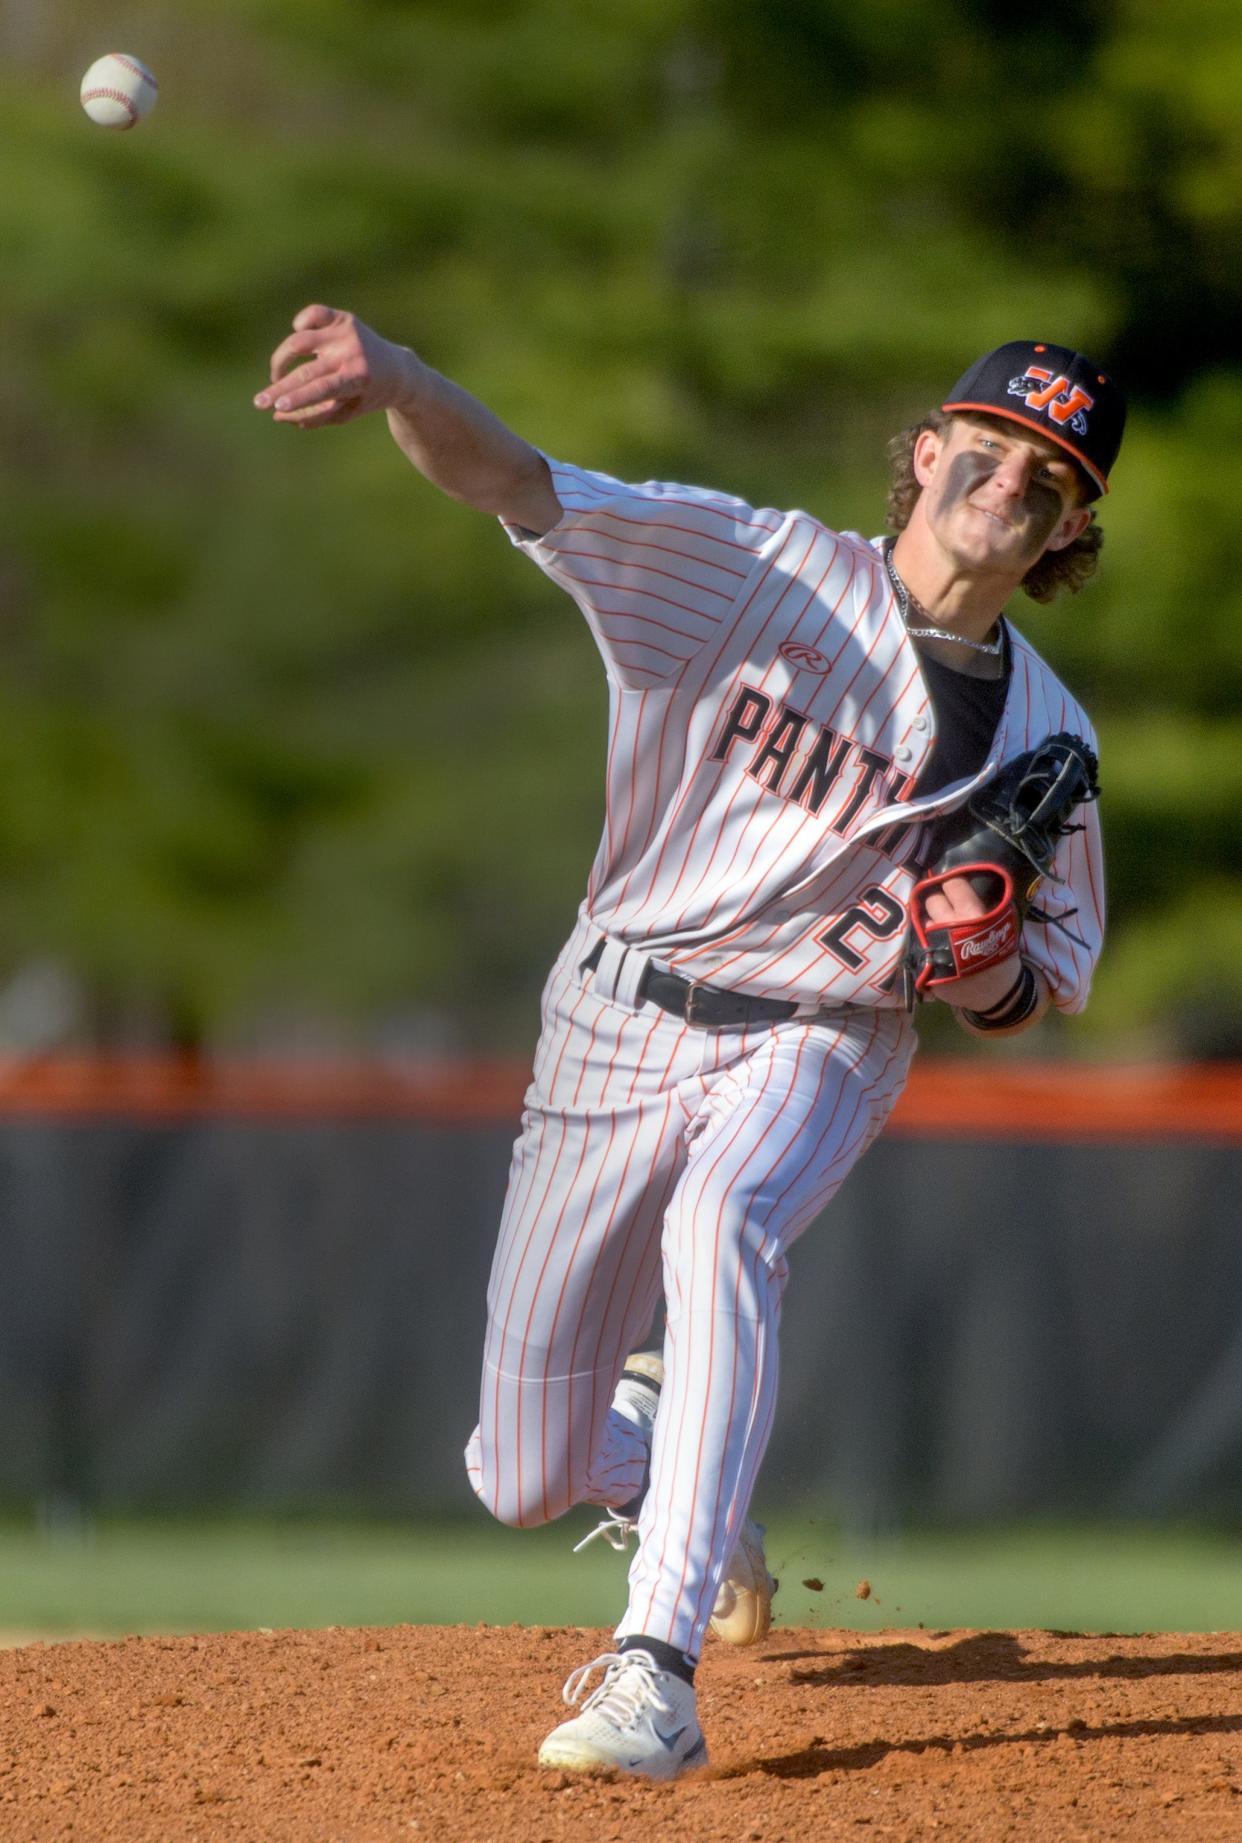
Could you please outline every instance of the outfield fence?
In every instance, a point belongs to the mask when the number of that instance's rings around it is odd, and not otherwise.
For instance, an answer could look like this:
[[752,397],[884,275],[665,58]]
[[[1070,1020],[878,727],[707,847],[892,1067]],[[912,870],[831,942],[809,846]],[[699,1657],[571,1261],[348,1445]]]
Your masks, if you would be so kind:
[[[487,1273],[526,1073],[509,1063],[388,1068],[72,1058],[0,1067],[0,1498],[89,1507],[342,1505],[377,1511],[449,1513],[473,1506],[459,1458],[473,1421]],[[770,1507],[812,1502],[872,1527],[925,1517],[962,1521],[1039,1514],[1237,1515],[1242,1504],[1242,1067],[1104,1067],[921,1061],[889,1128],[793,1254],[784,1314],[781,1404],[760,1490]]]

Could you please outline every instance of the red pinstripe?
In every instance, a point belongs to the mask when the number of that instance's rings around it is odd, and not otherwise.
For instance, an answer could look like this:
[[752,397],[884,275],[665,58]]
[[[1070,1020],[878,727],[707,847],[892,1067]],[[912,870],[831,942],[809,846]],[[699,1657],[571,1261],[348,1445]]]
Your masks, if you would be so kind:
[[[677,638],[685,638],[683,630],[667,622],[661,621],[654,616],[638,612],[633,609],[614,610],[597,605],[595,611],[599,616],[612,620],[627,620],[637,622],[646,627],[650,627]],[[679,664],[684,663],[687,654],[679,653],[669,653],[668,657],[676,659]]]
[[[507,1275],[504,1269],[499,1277],[500,1284],[507,1284],[512,1302],[530,1246],[529,1236],[523,1244],[522,1249],[512,1281],[507,1281]],[[560,1137],[550,1173],[546,1174],[543,1196],[545,1199],[557,1173],[566,1138],[566,1123],[562,1119]],[[562,1043],[553,1074],[549,1091],[553,1091],[568,1044],[568,1035]],[[521,1413],[519,1400],[518,1413],[518,1424],[519,1438],[516,1446],[518,1470],[518,1490],[521,1495],[520,1427]],[[501,1328],[499,1347],[501,1352],[508,1333],[510,1313],[506,1312]],[[572,1008],[570,1023],[574,1020],[585,996],[584,991]],[[544,1163],[543,1146],[543,1136],[541,1131],[537,1153],[539,1165]],[[500,1379],[498,1370],[496,1383],[497,1397],[495,1407],[499,1419],[499,1391]],[[514,1237],[507,1252],[510,1260],[516,1237]],[[522,1216],[518,1219],[520,1223],[526,1218],[525,1205]],[[530,1328],[528,1322],[527,1331],[528,1337]]]
[[[716,1341],[717,1314],[713,1312],[710,1318],[706,1356],[687,1364],[688,1371],[697,1368],[700,1375],[712,1376]],[[710,1429],[700,1425],[689,1502],[696,1503],[698,1499],[705,1445]],[[727,1192],[721,1198],[712,1239],[712,1271],[716,1272]],[[685,1594],[687,1576],[692,1559],[688,1545],[676,1584],[675,1597],[679,1602]],[[676,1473],[681,1471],[680,1458],[681,1440],[688,1424],[685,1416],[677,1417],[677,1445],[674,1465]],[[689,1290],[694,1294],[699,1252],[699,1238],[694,1236]],[[805,1041],[805,1035],[797,1050],[787,1086],[790,1091],[795,1084]],[[742,1126],[739,1120],[729,1141],[717,1153],[712,1169],[718,1169],[731,1142],[738,1138]],[[756,1158],[770,1131],[770,1126],[752,1143],[749,1158]],[[770,1067],[756,1093],[756,1102],[762,1099],[771,1082]],[[660,1551],[660,1570],[668,1566],[667,1541]],[[649,1610],[640,1620],[641,1629],[646,1630],[652,1619]],[[736,1392],[731,1385],[728,1420],[732,1418],[732,1407]],[[707,1181],[696,1171],[700,1191]]]
[[[705,882],[713,864],[716,850],[714,844],[707,856],[704,866],[697,880],[688,891],[681,910],[671,926],[676,933],[684,927],[690,901]],[[692,858],[706,815],[703,811],[696,820],[686,843],[682,866],[682,876]],[[737,801],[748,790],[744,778],[739,777],[733,793],[727,801],[717,833],[717,838],[723,835],[724,825]],[[814,588],[809,590],[803,608],[816,596],[830,573],[839,551],[840,546],[834,545],[831,557]],[[786,595],[793,589],[795,578],[791,578],[760,630],[760,640],[777,615]],[[738,669],[721,704],[722,709],[728,708],[742,681],[742,668]],[[760,678],[759,688],[764,690],[777,667],[777,659],[774,650],[772,660]],[[851,572],[834,608],[834,614],[838,610],[853,579],[853,564]],[[799,565],[799,572],[809,557],[816,541],[816,534],[812,531],[803,563]],[[658,859],[652,880],[653,887],[661,865]],[[701,925],[705,925],[710,913]]]
[[[649,890],[659,876],[668,842],[674,835],[684,807],[692,792],[693,782],[687,775],[684,779],[682,791],[667,814],[652,813],[645,845],[661,834],[665,837],[649,877]],[[774,571],[779,560],[779,554],[770,559],[753,584],[745,605],[739,612],[739,621],[747,614],[757,598],[761,588]],[[624,907],[633,873],[631,869],[610,903],[614,916],[619,918]],[[662,730],[678,715],[670,702],[665,711]],[[620,932],[626,925],[618,919],[615,924]],[[718,662],[722,648],[713,657],[711,664]]]
[[[849,682],[838,701],[837,708],[841,707],[859,676],[869,662],[872,655],[885,629],[881,628],[877,632],[858,667],[853,677]],[[699,926],[706,929],[712,918],[718,911],[720,905],[721,897],[717,897],[716,901],[706,914],[699,918]],[[867,704],[877,695],[886,682],[893,668],[891,664],[868,699]],[[831,825],[831,814],[822,814],[815,817],[815,822],[821,831]],[[908,658],[909,676],[907,681],[918,676],[918,670],[917,663]],[[853,582],[853,569],[851,575],[834,609],[834,614],[839,608],[845,594]],[[752,868],[764,841],[761,837],[754,849],[748,870]],[[670,959],[670,964],[679,965],[686,964],[690,956],[688,954]],[[837,805],[844,806],[847,802],[848,797],[843,788],[839,790],[840,797]],[[674,926],[680,927],[684,925],[685,909]],[[701,887],[706,875],[706,868],[695,888]],[[775,814],[768,830],[770,831],[772,825],[779,823]],[[877,728],[877,733],[882,733],[885,726],[882,722]],[[858,715],[864,716],[867,707],[866,703]],[[739,846],[735,847],[734,858],[741,842],[739,838]],[[746,885],[748,881],[744,876],[741,880]],[[756,814],[760,811],[758,804],[755,809]],[[710,868],[711,860],[709,859],[707,868]],[[913,649],[909,648],[908,653],[912,654]],[[863,772],[860,765],[859,773]],[[730,865],[734,862],[731,858]],[[891,607],[891,595],[889,601]],[[744,838],[745,828],[742,835]]]
[[[627,1230],[617,1265],[617,1276],[633,1267],[633,1278],[614,1330],[606,1345],[601,1341],[601,1356],[605,1357],[607,1370],[615,1380],[633,1343],[649,1329],[654,1305],[654,1297],[644,1311],[638,1297],[642,1276],[641,1264],[626,1260],[638,1226],[637,1213]],[[670,1160],[670,1168],[654,1212],[656,1222],[662,1222],[673,1189],[679,1177],[679,1162]],[[606,1302],[604,1317],[605,1327],[610,1322],[616,1289],[615,1282]],[[596,1425],[599,1403],[596,1382],[592,1382],[592,1425]],[[665,1118],[666,1128],[671,1118],[671,1102]],[[609,1222],[609,1228],[615,1218],[615,1207]]]
[[899,1052],[894,1051],[873,1083],[860,1094],[843,1134],[837,1134],[838,1149],[823,1170],[818,1188],[811,1192],[803,1207],[808,1216],[816,1214],[828,1203],[859,1155],[877,1134],[882,1124],[882,1118],[865,1133],[862,1146],[858,1146],[850,1137],[855,1120],[871,1100],[880,1095],[887,1111],[894,1103],[904,1082],[904,1069],[900,1082],[890,1082],[890,1072],[899,1058]]
[[[837,912],[832,905],[836,890],[844,882],[848,887],[857,883],[857,871],[847,857],[837,861],[839,867],[831,875],[827,867],[815,880],[815,917],[809,924],[807,933],[817,936]],[[718,936],[713,944],[717,950],[721,945],[750,936],[747,955],[738,954],[714,968],[713,978],[727,985],[727,978],[722,978],[732,967],[745,963],[750,953],[762,950],[783,925],[779,925],[765,934],[742,923],[724,935]],[[748,968],[747,989],[755,992],[778,993],[788,988],[777,984],[758,985],[758,979],[768,966],[762,961]],[[775,967],[800,943],[795,941],[767,964]],[[692,956],[685,954],[677,957],[677,964],[686,965]]]
[[[713,1552],[727,1554],[737,1528],[729,1528],[729,1500],[725,1499],[723,1474],[721,1484],[717,1490],[713,1516]],[[784,1192],[768,1210],[766,1220],[770,1221],[777,1207],[793,1190],[831,1128],[830,1119],[813,1152],[809,1151],[800,1171],[792,1177]],[[700,1621],[709,1616],[717,1584],[711,1573],[705,1577],[699,1592],[696,1617]],[[750,1266],[753,1287],[757,1292],[759,1287],[758,1273],[769,1238],[766,1233],[751,1255]],[[753,1470],[751,1476],[743,1478],[733,1496],[735,1514],[738,1504],[743,1512],[753,1489]],[[762,1394],[763,1363],[759,1362],[753,1368],[751,1418]],[[735,1345],[731,1400],[736,1398],[737,1374],[739,1353]],[[830,1064],[824,1061],[816,1094],[816,1103],[822,1093]],[[734,1292],[734,1311],[740,1310],[741,1268]],[[810,1212],[804,1208],[801,1213],[809,1222]],[[778,1161],[774,1160],[768,1174],[775,1170]],[[735,1526],[739,1519],[736,1513],[733,1520]],[[799,1057],[805,1042],[799,1046]],[[744,1436],[743,1449],[748,1444]],[[768,1391],[774,1398],[775,1390]]]
[[[628,518],[610,507],[607,515],[618,523],[627,524],[646,530],[657,530],[691,537],[698,541],[743,551],[752,548],[740,540],[719,535],[707,536],[695,527],[653,518],[647,519]],[[779,517],[773,524],[756,518],[741,521],[731,512],[713,505],[707,500],[680,499],[670,495],[660,497],[654,502],[664,506],[693,506],[696,512],[719,518],[736,528],[743,528],[771,532],[779,528]],[[558,525],[549,536],[561,531],[563,527]],[[678,554],[687,555],[683,547]]]
[[[691,604],[682,602],[673,597],[661,594],[652,589],[634,589],[628,591],[635,605],[620,608],[607,606],[595,598],[592,602],[592,609],[602,616],[622,617],[655,620],[638,612],[642,605],[649,602],[701,618],[701,613]],[[595,579],[564,572],[571,582],[575,582],[584,589],[595,585]],[[686,636],[698,644],[700,636]],[[625,586],[611,583],[609,587]]]
[[[523,1342],[568,1348],[569,1358],[559,1374],[580,1376],[585,1304],[598,1290],[605,1248],[612,1248],[607,1297],[593,1337],[603,1342],[581,1383],[555,1382],[556,1368],[542,1370],[534,1405],[512,1379],[493,1378],[493,1429],[513,1431],[509,1470],[527,1517],[558,1512],[572,1479],[592,1478],[591,1491],[615,1497],[635,1484],[631,1460],[623,1463],[615,1447],[584,1459],[574,1443],[593,1427],[624,1351],[623,1337],[650,1296],[638,1242],[644,1185],[664,1172],[646,1222],[654,1224],[678,1176],[680,1135],[669,1138],[674,1107],[693,1118],[687,1074],[695,1092],[706,1097],[720,1077],[746,1085],[746,1067],[755,1057],[750,1096],[773,1095],[784,1120],[810,1044],[835,1043],[840,1033],[800,1028],[792,1064],[767,1061],[768,1033],[707,1039],[648,1014],[599,1004],[587,1015],[571,972],[592,936],[585,923],[561,963],[549,1004],[549,1039],[542,1059],[557,1079],[543,1094],[550,1107],[584,1105],[599,1123],[568,1165],[566,1134],[547,1135],[545,1120],[535,1120],[530,1143],[538,1147],[539,1183],[527,1182],[518,1220],[513,1223],[506,1284],[498,1283],[492,1311],[495,1326],[511,1325],[515,1296],[537,1242],[540,1262],[527,1298]],[[762,1392],[741,1390],[735,1352],[724,1350],[726,1419],[745,1421],[747,1449],[760,1440],[771,1416]],[[688,1272],[669,1271],[667,1285],[673,1314],[705,1284],[700,1265],[707,1247],[719,1235],[720,1209],[708,1241],[695,1237]],[[715,1185],[714,1167],[732,1157],[746,1108],[738,1109],[701,1155],[697,1182]],[[606,1097],[651,1092],[653,1086],[665,1097],[656,1114],[630,1120],[622,1144],[619,1116]],[[740,1505],[743,1486],[715,1476],[708,1507],[712,1522],[724,1500]],[[751,1152],[744,1171],[729,1178],[725,1202],[741,1181],[768,1183],[761,1161]],[[587,1248],[582,1226],[607,1212],[580,1281],[573,1278]],[[819,1066],[813,1095],[796,1103],[804,1115],[814,1119],[824,1083],[835,1072]],[[595,1069],[589,1091],[583,1069],[589,1045],[608,1044],[604,1070]],[[840,1106],[836,1103],[807,1146],[839,1136]],[[880,1020],[873,1016],[861,1041],[848,1047],[845,1064],[864,1056]],[[492,1463],[482,1452],[471,1460],[471,1476],[481,1489]],[[700,1557],[692,1603],[707,1605]],[[585,1048],[570,1061],[568,1036],[580,1033]],[[711,1331],[711,1362],[718,1367],[720,1324]],[[645,1160],[645,1179],[635,1186],[635,1159]],[[538,1476],[526,1480],[526,1454],[534,1457]],[[702,1477],[707,1447],[695,1452],[696,1469]],[[524,1420],[528,1410],[541,1421],[528,1435]],[[565,1322],[572,1290],[576,1322]],[[784,1191],[795,1191],[793,1164]],[[494,1337],[498,1364],[506,1345]],[[689,1564],[677,1554],[677,1578]],[[844,1067],[836,1080],[855,1081]],[[572,1223],[565,1200],[574,1198]]]
[[[724,1216],[739,1184],[760,1195],[783,1159],[796,1155],[787,1182],[767,1210],[765,1221],[782,1216],[777,1239],[783,1249],[819,1209],[805,1194],[804,1175],[822,1161],[824,1145],[835,1144],[834,1161],[851,1158],[874,1134],[874,1126],[858,1132],[857,1118],[880,1094],[885,1102],[895,1098],[894,1063],[908,1058],[908,1039],[901,1035],[860,1089],[853,1071],[872,1057],[880,1018],[874,1013],[859,1042],[847,1043],[824,1026],[800,1028],[792,1067],[766,1062],[750,1075],[742,1102],[691,1166],[685,1180],[696,1196],[714,1196],[714,1223],[710,1238],[697,1229],[689,1236],[690,1296],[699,1284],[699,1270],[706,1239],[718,1245]],[[671,1547],[673,1528],[667,1517],[647,1533],[653,1553],[636,1585],[624,1629],[643,1629],[694,1651],[711,1604],[716,1576],[703,1570],[703,1551],[726,1555],[729,1544],[720,1538],[721,1513],[728,1504],[734,1524],[743,1512],[772,1416],[758,1385],[745,1403],[741,1447],[755,1454],[748,1474],[721,1473],[711,1504],[699,1512],[698,1559]],[[696,1324],[682,1322],[681,1287],[670,1292],[667,1359],[673,1372],[715,1375],[718,1341],[735,1322],[735,1311],[708,1311],[705,1295],[698,1314],[709,1317],[706,1348],[697,1342]],[[684,1503],[695,1503],[696,1492],[670,1481],[702,1480],[706,1446],[687,1452],[687,1431],[695,1419],[683,1392],[672,1393],[666,1380],[671,1432],[660,1447],[653,1496],[676,1490]],[[787,1123],[791,1105],[797,1118],[820,1123],[800,1148],[796,1136],[779,1146],[765,1168],[756,1150]],[[822,1059],[812,1095],[792,1103],[802,1064],[811,1043],[820,1055],[826,1041],[843,1047],[838,1059]],[[752,1143],[754,1112],[764,1094],[776,1095],[772,1124]],[[694,1621],[685,1609],[666,1627],[669,1612],[688,1592],[692,1569],[698,1568]],[[733,1162],[740,1149],[746,1158],[715,1202],[718,1172]],[[728,1398],[732,1420],[739,1400],[735,1351],[730,1351]],[[752,1282],[771,1234],[765,1230],[764,1241],[747,1253]],[[822,1099],[829,1079],[837,1096],[825,1116]],[[738,1309],[742,1270],[738,1268],[732,1285],[732,1303]],[[718,1253],[705,1263],[708,1276],[724,1271]],[[724,1382],[717,1383],[718,1407],[726,1394]],[[789,1049],[788,1026],[781,1033]]]
[[[620,722],[614,721],[610,726],[607,758],[606,785],[610,792],[606,801],[603,832],[600,845],[590,871],[588,882],[587,909],[593,911],[598,885],[604,867],[611,856],[610,845],[613,829],[613,800],[610,793],[615,784],[614,764],[620,737]],[[642,709],[648,695],[645,690],[639,694],[639,708],[635,718],[636,736],[641,726]]]
[[[647,554],[653,553],[675,559],[682,563],[693,562],[701,568],[731,577],[738,583],[744,583],[748,572],[722,560],[691,555],[682,546],[654,543],[649,535],[653,527],[649,521],[623,520],[613,513],[604,510],[597,516],[585,516],[576,529],[587,535],[599,538],[619,550],[632,549]],[[650,569],[690,586],[694,579],[663,570],[661,566],[644,564],[632,559],[622,566],[626,569]],[[609,557],[607,552],[575,550],[563,539],[558,542],[558,554],[563,555],[580,555],[598,559]],[[642,533],[642,538],[604,528],[604,520],[631,524]],[[704,612],[703,618],[717,624],[721,616]],[[732,601],[732,595],[724,591],[713,591],[727,601]],[[704,538],[704,542],[716,546],[720,541],[715,538]],[[731,546],[746,551],[749,546]]]
[[[681,657],[642,638],[629,638],[619,635],[610,639],[610,646],[614,649],[621,647],[635,647],[646,653],[654,654],[665,659],[679,660]],[[632,673],[644,670],[649,672],[658,685],[664,675],[659,667],[653,665],[648,667],[635,664],[628,669]]]
[[[713,1544],[713,1551],[727,1555],[736,1532],[736,1523],[749,1500],[757,1467],[770,1430],[775,1403],[775,1387],[768,1387],[769,1405],[764,1432],[748,1475],[742,1478],[735,1496],[734,1527],[721,1530],[720,1539]],[[841,1072],[840,1093],[825,1127],[814,1147],[809,1148],[801,1167],[792,1175],[784,1191],[774,1199],[764,1218],[768,1223],[792,1194],[804,1174],[816,1162],[820,1149],[835,1126],[838,1109],[849,1070]],[[840,1149],[836,1162],[840,1162],[849,1148],[854,1122],[860,1110],[881,1084],[896,1058],[896,1051],[879,1077],[857,1097],[847,1125],[833,1134]],[[831,1190],[823,1191],[802,1202],[793,1221],[791,1233],[778,1239],[778,1245],[785,1248],[828,1201]],[[716,1587],[714,1575],[708,1574],[699,1593],[698,1622],[703,1625],[709,1615]],[[751,1256],[751,1273],[756,1276],[771,1237],[766,1232]],[[760,1383],[764,1366],[756,1363],[751,1415],[761,1396]],[[720,1528],[722,1509],[727,1509],[723,1492],[718,1490],[713,1527]],[[816,1100],[822,1092],[829,1064],[823,1065]],[[852,1068],[867,1053],[864,1047]],[[853,1164],[857,1149],[848,1161]],[[735,1303],[741,1289],[739,1280]],[[775,1160],[767,1176],[776,1168]]]
[[[716,589],[708,584],[649,563],[618,558],[607,551],[582,549],[563,544],[558,547],[560,557],[603,563],[618,563],[622,569],[627,582],[632,575],[652,575],[722,601],[727,605],[733,600],[735,592]],[[710,628],[718,626],[722,617],[679,600],[671,604],[692,614]],[[590,573],[567,569],[566,574],[584,582],[597,580]],[[742,572],[732,570],[728,573],[738,580],[745,580]],[[627,544],[637,545],[633,539],[617,539],[619,545]],[[671,547],[664,547],[669,555],[678,555]],[[704,562],[704,569],[717,567]],[[638,590],[645,596],[648,591]]]
[[[608,1119],[608,1135],[583,1213],[581,1226],[565,1261],[561,1281],[551,1319],[549,1337],[554,1338],[566,1300],[575,1261],[587,1228],[602,1178],[606,1169],[615,1137],[616,1121],[613,1115]],[[548,1488],[548,1453],[549,1413],[545,1398],[541,1432],[542,1489],[545,1521],[552,1517]],[[563,1222],[570,1199],[568,1191],[553,1232],[528,1317],[527,1336],[535,1322],[539,1287],[550,1265],[557,1234]],[[565,1445],[567,1471],[573,1476],[573,1423],[570,1417]],[[583,1153],[579,1168],[585,1160],[586,1142],[584,1137]],[[520,1394],[518,1438],[520,1447]],[[626,1169],[630,1159],[627,1152]],[[597,1254],[596,1266],[602,1249]]]
[[[675,804],[668,824],[661,824],[660,829],[664,834],[664,839],[650,873],[647,893],[649,897],[659,880],[664,867],[664,858],[668,845],[676,835],[675,826],[697,785],[692,777],[684,777],[682,791]],[[692,856],[700,830],[706,817],[706,806],[692,824],[689,837],[685,844],[683,854],[683,868]],[[742,790],[740,782],[729,799],[717,828],[720,832]],[[721,701],[721,708],[725,709],[742,681],[740,668]],[[628,893],[630,878],[628,875],[616,899],[616,908],[621,911]],[[685,909],[680,916],[671,919],[667,931],[676,933],[684,926]],[[698,882],[690,892],[691,897],[702,884],[711,865],[710,855]],[[777,608],[792,585],[792,578],[778,598]],[[762,632],[776,615],[775,607],[764,622]],[[769,666],[760,683],[766,683],[768,674],[773,668]],[[776,560],[772,564],[762,580],[774,569]],[[701,775],[705,770],[705,766],[698,769]],[[758,582],[755,586],[756,595],[760,586]],[[725,764],[720,764],[722,772]],[[812,535],[811,544],[815,541]]]

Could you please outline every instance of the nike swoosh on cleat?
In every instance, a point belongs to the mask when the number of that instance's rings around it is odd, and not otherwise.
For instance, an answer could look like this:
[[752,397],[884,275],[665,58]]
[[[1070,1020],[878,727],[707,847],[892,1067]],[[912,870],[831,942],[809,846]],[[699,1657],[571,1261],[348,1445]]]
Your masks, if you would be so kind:
[[[658,1729],[653,1727],[654,1736],[668,1752],[672,1753],[677,1743],[685,1732],[688,1724],[684,1725],[669,1735],[662,1734]],[[629,1762],[631,1769],[641,1762],[641,1757]]]

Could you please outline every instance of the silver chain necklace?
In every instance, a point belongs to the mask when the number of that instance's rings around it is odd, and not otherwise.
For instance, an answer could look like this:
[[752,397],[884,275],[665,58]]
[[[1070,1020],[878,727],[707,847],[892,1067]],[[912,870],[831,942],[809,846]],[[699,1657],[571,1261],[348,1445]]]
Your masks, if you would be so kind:
[[909,634],[913,637],[930,637],[952,642],[993,657],[999,656],[1003,649],[1003,638],[991,643],[976,640],[932,625],[915,627],[909,625],[910,611],[914,609],[926,618],[930,618],[899,575],[894,563],[891,546],[884,549],[886,568],[900,607]]

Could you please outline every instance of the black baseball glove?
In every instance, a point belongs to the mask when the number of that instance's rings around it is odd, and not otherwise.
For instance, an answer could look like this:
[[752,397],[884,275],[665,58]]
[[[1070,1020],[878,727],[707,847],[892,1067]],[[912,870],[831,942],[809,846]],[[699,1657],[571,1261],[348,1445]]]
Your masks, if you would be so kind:
[[[1064,926],[1064,917],[1050,917],[1032,904],[1041,881],[1061,882],[1051,867],[1060,837],[1082,827],[1069,822],[1075,808],[1099,796],[1097,756],[1081,738],[1062,731],[1007,764],[947,821],[934,860],[912,891],[909,904],[910,926],[903,962],[907,1000],[911,1005],[937,986],[998,964],[1018,949],[1024,919]],[[988,908],[983,916],[946,922],[931,922],[926,915],[926,897],[956,876],[966,876]]]

